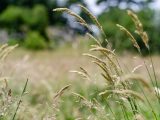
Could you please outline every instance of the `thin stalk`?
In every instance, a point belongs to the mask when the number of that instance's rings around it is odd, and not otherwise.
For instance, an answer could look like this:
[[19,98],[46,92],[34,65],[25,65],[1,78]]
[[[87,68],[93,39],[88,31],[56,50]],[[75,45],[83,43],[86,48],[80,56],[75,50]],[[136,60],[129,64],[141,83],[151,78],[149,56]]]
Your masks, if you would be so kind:
[[134,116],[135,114],[136,116],[136,111],[132,102],[131,98],[129,96],[127,99],[129,102]]
[[[151,73],[150,72],[147,65],[143,57],[143,63],[144,63],[146,69],[151,81],[153,88],[155,86],[154,82],[151,76]],[[154,91],[160,105],[160,99],[158,98],[158,94],[156,93],[156,91]],[[156,75],[155,75],[155,69],[153,68],[153,71],[154,71],[154,75],[156,79]],[[152,61],[151,64],[152,64],[152,67],[153,67],[153,60],[152,59],[151,60]],[[158,85],[158,83],[156,82],[157,80],[155,79],[155,83],[156,83],[156,85]],[[144,57],[142,55],[141,51],[140,54],[141,56]],[[150,54],[150,53],[149,54]],[[150,55],[151,56],[151,55]],[[152,58],[152,57],[151,57]],[[156,86],[157,87],[157,86]]]
[[125,119],[130,120],[128,115],[123,105],[122,106],[122,102],[121,101],[120,105]]
[[[147,102],[150,107],[154,117],[155,117],[156,120],[158,120],[157,117],[157,116],[152,106],[145,93],[141,86],[142,85],[137,84],[139,87],[144,96],[147,101]],[[146,64],[147,63],[145,63],[147,71],[149,72],[149,70]],[[149,74],[150,78],[151,78],[150,72]],[[144,60],[144,62],[145,62],[145,61]]]
[[157,116],[152,106],[144,92],[144,91],[138,83],[140,89],[141,89],[142,92],[144,96],[147,101],[147,102],[150,107],[154,117],[155,117],[156,120],[158,120],[157,117]]
[[[126,111],[126,109],[124,109],[123,102],[122,103],[121,99],[118,100],[120,100],[120,107],[122,111],[123,115],[125,119],[126,120],[127,117],[127,120],[130,120],[128,115]],[[119,95],[116,94],[117,97],[119,98]],[[115,90],[115,85],[114,88]]]
[[[154,76],[156,87],[159,88],[159,87],[156,75],[155,70],[154,63],[153,65],[153,60],[151,56],[150,49],[148,49],[149,53],[149,55],[151,63]],[[160,104],[159,93],[160,92],[155,93],[157,94],[157,96],[159,104]]]
[[134,106],[135,112],[138,113],[138,107],[136,102],[135,99],[132,99],[132,102]]
[[20,99],[18,102],[17,107],[13,116],[12,120],[15,120],[16,115],[22,101],[22,98],[26,90],[28,82],[28,80],[27,78],[25,85],[21,94]]
[[[114,116],[115,120],[119,120],[116,118],[116,116],[113,111],[109,104],[106,102],[106,104],[113,116]],[[107,100],[106,99],[106,101],[107,101]]]

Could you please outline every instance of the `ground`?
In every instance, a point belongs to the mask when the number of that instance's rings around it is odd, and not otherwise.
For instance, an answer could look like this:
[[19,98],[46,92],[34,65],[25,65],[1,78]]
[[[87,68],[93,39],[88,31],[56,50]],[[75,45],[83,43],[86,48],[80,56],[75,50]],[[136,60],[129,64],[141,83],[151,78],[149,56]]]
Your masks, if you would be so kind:
[[[92,87],[86,88],[87,86],[94,85],[100,86],[104,87],[105,81],[99,77],[98,70],[90,61],[91,60],[81,54],[88,51],[87,49],[73,48],[72,47],[68,48],[65,47],[63,48],[51,51],[30,51],[23,49],[19,48],[14,50],[4,61],[1,61],[1,76],[6,77],[10,88],[13,89],[14,94],[18,97],[25,83],[26,79],[29,79],[27,90],[28,93],[25,98],[24,103],[19,111],[18,115],[19,119],[30,119],[28,118],[40,119],[43,117],[49,116],[50,114],[54,115],[48,109],[45,105],[50,103],[49,107],[50,106],[54,96],[57,91],[63,87],[67,85],[71,84],[71,92],[81,92],[86,90],[83,95],[89,95],[93,92]],[[135,67],[139,65],[143,65],[143,58],[137,55],[126,53],[122,54],[124,55],[119,55],[119,59],[121,62],[121,64],[126,72],[132,71]],[[68,72],[70,71],[79,69],[81,66],[90,72],[89,73],[93,75],[95,79],[91,81],[87,82],[79,77],[73,73]],[[160,76],[160,66],[159,62],[160,58],[159,56],[153,56],[153,59],[155,66],[157,76]],[[66,119],[66,115],[69,120],[69,112],[73,111],[68,108],[62,108],[65,110],[61,114],[59,119]],[[136,73],[140,74],[147,79],[148,79],[145,68],[142,66],[136,70]],[[149,62],[149,58],[145,57],[148,66],[152,67]],[[72,105],[69,100],[65,100],[69,102],[65,107]],[[20,113],[26,112],[26,105],[27,107],[27,114],[23,115]],[[73,113],[78,116],[81,113]],[[46,116],[46,111],[48,112]],[[89,92],[88,89],[91,89]],[[70,99],[66,98],[64,99]]]

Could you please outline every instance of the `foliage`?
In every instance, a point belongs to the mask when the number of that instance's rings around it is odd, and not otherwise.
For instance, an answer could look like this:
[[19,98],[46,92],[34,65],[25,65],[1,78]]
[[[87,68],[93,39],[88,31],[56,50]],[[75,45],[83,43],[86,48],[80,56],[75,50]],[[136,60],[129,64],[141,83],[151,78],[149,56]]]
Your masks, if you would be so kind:
[[[48,19],[47,12],[44,6],[42,5],[36,5],[33,9],[25,8],[14,6],[10,6],[2,13],[0,17],[0,21],[3,26],[3,24],[7,24],[10,26],[7,26],[13,28],[13,24],[19,25],[13,29],[20,29],[20,27],[24,25],[30,28],[31,29],[35,29],[39,31],[41,31],[45,29],[48,24]],[[42,15],[43,17],[39,16]]]
[[10,24],[11,25],[17,22],[21,19],[21,16],[23,13],[22,9],[18,7],[14,6],[9,6],[2,14],[1,12],[0,18],[1,24],[6,23]]
[[[58,3],[57,0],[4,0],[6,1],[1,1],[0,8],[0,12],[4,12],[8,7],[13,5],[14,6],[24,8],[31,8],[29,9],[36,7],[34,6],[39,5],[44,6],[47,11],[47,16],[49,19],[49,23],[52,24],[59,24],[57,23],[64,24],[65,22],[65,20],[58,16],[50,13],[52,13],[52,8],[54,8],[58,7]],[[61,20],[57,20],[59,19],[61,18]]]
[[47,44],[44,38],[42,38],[44,37],[40,35],[40,33],[33,31],[28,33],[23,45],[27,48],[35,50],[38,50],[47,48]]
[[[4,11],[3,12],[0,16],[0,23],[3,27],[8,28],[11,33],[18,32],[19,34],[23,34],[22,37],[22,38],[14,38],[17,39],[21,39],[22,42],[23,40],[24,39],[25,39],[25,43],[24,44],[27,44],[27,48],[36,47],[35,49],[47,48],[46,47],[45,43],[46,39],[45,30],[48,25],[48,17],[46,8],[42,5],[37,5],[32,8],[33,9],[19,7],[15,6],[10,6]],[[36,35],[26,34],[31,30],[37,31],[37,33],[33,33]],[[9,44],[15,44],[13,43],[19,42],[14,40],[9,40]],[[39,40],[34,41],[34,45],[32,46],[29,44],[33,44],[33,36],[37,39],[41,39]],[[40,32],[42,35],[41,37],[39,34]],[[26,40],[30,40],[27,43],[26,42]],[[36,41],[40,42],[41,43],[36,43]],[[26,36],[27,38],[24,38]],[[31,38],[31,40],[28,39]],[[24,45],[23,44],[19,44],[22,45]],[[38,46],[39,44],[39,48]],[[30,36],[27,36],[28,35]]]
[[[125,34],[119,33],[115,24],[116,23],[117,23],[121,24],[127,28],[129,28],[129,32],[130,30],[133,34],[134,32],[135,37],[140,45],[142,49],[142,51],[146,52],[145,48],[143,44],[140,39],[140,37],[136,35],[134,30],[135,28],[133,24],[132,25],[132,20],[126,15],[126,11],[125,10],[121,10],[117,8],[113,8],[108,11],[104,12],[103,14],[99,16],[99,20],[102,25],[107,36],[108,36],[108,40],[112,43],[113,47],[114,48],[118,51],[129,50],[133,51],[133,48],[131,47],[131,43],[127,40]],[[160,34],[160,31],[156,29],[156,27],[154,24],[153,20],[154,16],[154,12],[153,11],[149,9],[144,9],[146,10],[142,10],[136,13],[138,14],[136,15],[140,16],[140,20],[142,21],[145,31],[146,30],[150,37],[151,38],[148,38],[152,40],[150,44],[152,49],[151,50],[156,52],[160,50],[158,46],[159,46],[159,40],[157,36]],[[120,18],[118,17],[121,16]],[[124,42],[121,42],[122,41]]]
[[9,39],[8,41],[8,45],[14,45],[18,44],[19,46],[21,44],[19,40],[13,39]]
[[[15,32],[22,34],[21,33],[25,35],[28,31],[32,30],[40,32],[43,37],[47,40],[48,40],[48,38],[45,31],[47,26],[50,25],[55,25],[60,26],[66,24],[67,20],[63,17],[57,14],[53,13],[52,12],[52,8],[58,7],[59,3],[55,0],[52,1],[48,0],[16,0],[12,1],[8,0],[4,0],[0,6],[1,11],[0,16],[0,24],[3,28],[7,28],[9,32],[9,34]],[[152,0],[144,0],[140,1],[134,0],[114,0],[115,5],[113,8],[112,3],[114,1],[108,0],[98,0],[97,3],[99,5],[102,3],[107,4],[109,9],[105,10],[100,14],[99,19],[100,22],[104,28],[105,33],[108,35],[110,41],[112,41],[113,47],[114,49],[115,47],[117,51],[122,51],[126,49],[129,50],[133,51],[133,50],[130,46],[132,45],[125,39],[125,35],[117,32],[116,26],[112,23],[119,23],[124,25],[125,27],[130,28],[131,31],[134,31],[134,27],[131,23],[131,20],[126,16],[125,11],[126,10],[121,10],[117,7],[119,7],[121,3],[126,3],[127,5],[134,4],[146,9],[142,9],[139,11],[137,11],[137,13],[140,17],[141,20],[144,25],[144,27],[152,40],[150,44],[151,44],[152,51],[150,52],[159,52],[160,47],[158,46],[159,42],[158,36],[159,38],[160,31],[154,23],[155,13],[154,11],[149,9],[148,7],[148,3],[152,2]],[[80,4],[86,5],[86,2],[83,0],[69,0],[63,4],[61,5],[69,7],[78,3],[82,3]],[[80,14],[86,21],[91,23],[90,19],[86,19],[89,17],[81,10]],[[137,35],[136,38],[141,47],[144,48],[143,44],[141,43],[140,39]],[[86,29],[78,29],[77,30],[78,26],[76,27],[77,31],[82,30],[82,31],[86,31]],[[125,44],[121,44],[120,40],[123,40]],[[120,15],[122,19],[118,19]],[[118,34],[113,34],[116,32]],[[143,50],[141,50],[145,52],[147,51]],[[149,30],[152,29],[151,31]]]
[[[43,31],[46,27],[48,24],[48,19],[47,12],[44,6],[40,5],[36,5],[32,10],[26,8],[25,10],[23,7],[23,13],[21,17],[22,17],[23,24],[25,24],[25,25],[30,27],[31,29],[35,29],[39,31]],[[40,16],[42,15],[43,17]]]
[[139,0],[141,1],[133,0],[126,0],[128,1],[124,0],[114,0],[114,4],[113,5],[113,0],[97,0],[97,4],[101,4],[102,3],[107,5],[106,9],[108,7],[116,6],[120,6],[121,3],[126,4],[128,6],[132,4],[136,6],[136,5],[140,7],[144,7],[143,8],[148,6],[148,3],[153,2],[153,0]]
[[32,15],[34,18],[33,22],[34,20],[33,24],[34,22],[33,27],[34,27],[41,31],[43,31],[46,27],[48,24],[48,20],[47,11],[45,7],[41,5],[36,5],[33,9],[32,11]]

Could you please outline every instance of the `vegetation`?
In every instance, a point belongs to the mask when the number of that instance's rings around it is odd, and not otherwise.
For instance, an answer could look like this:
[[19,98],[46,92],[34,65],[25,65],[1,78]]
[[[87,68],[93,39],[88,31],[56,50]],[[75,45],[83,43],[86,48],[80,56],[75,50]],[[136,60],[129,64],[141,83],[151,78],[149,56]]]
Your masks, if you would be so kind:
[[122,5],[120,4],[122,3],[127,4],[128,7],[130,3],[131,4],[138,6],[142,8],[144,8],[148,7],[148,3],[150,3],[154,1],[152,0],[144,0],[140,1],[132,0],[126,0],[128,1],[124,0],[116,0],[114,4],[113,4],[111,0],[97,0],[98,5],[99,4],[103,3],[107,5],[106,10],[107,8],[107,7],[118,6]]
[[[64,26],[68,28],[74,29],[75,33],[74,34],[84,33],[87,30],[75,23],[76,25],[70,24],[70,19],[64,15],[60,15],[52,12],[52,8],[55,8],[59,6],[66,6],[70,8],[75,7],[77,3],[81,3],[88,7],[88,6],[84,0],[68,0],[65,2],[60,3],[56,0],[27,0],[29,1],[23,0],[17,0],[9,1],[11,0],[6,0],[1,2],[0,9],[0,21],[1,29],[7,31],[9,38],[9,43],[20,43],[20,46],[23,46],[29,31],[35,31],[39,33],[44,37],[46,44],[48,44],[49,39],[58,39],[56,38],[50,38],[46,33],[46,29],[52,26],[56,29],[56,27],[60,27]],[[123,24],[126,28],[130,28],[129,31],[134,31],[134,27],[131,23],[131,19],[125,14],[125,10],[121,9],[121,4],[126,4],[126,8],[131,9],[130,5],[134,4],[136,6],[140,9],[136,13],[140,18],[144,26],[144,28],[149,34],[151,40],[150,42],[151,48],[151,52],[159,53],[159,42],[158,35],[160,34],[159,25],[158,21],[155,20],[157,15],[155,11],[150,9],[148,3],[154,2],[151,0],[143,0],[139,1],[135,0],[126,0],[128,1],[120,0],[114,0],[114,3],[110,0],[97,0],[97,5],[101,5],[101,3],[105,4],[106,8],[97,16],[99,21],[104,28],[104,30],[108,37],[108,39],[116,50],[120,52],[127,50],[133,51],[131,45],[128,40],[124,40],[125,35],[121,34],[117,31],[115,23]],[[91,26],[92,22],[87,18],[87,15],[80,9],[79,13]],[[135,37],[141,48],[145,48],[139,37],[135,35]],[[121,15],[122,19],[118,19],[119,15]],[[58,41],[59,40],[66,42],[59,37]],[[120,41],[125,41],[122,45]],[[147,51],[143,49],[144,52],[147,53]],[[56,47],[58,45],[56,41]],[[48,45],[51,46],[53,45]]]
[[[54,83],[50,82],[45,79],[40,77],[40,73],[46,74],[46,78],[48,78],[48,72],[46,66],[42,67],[41,65],[39,66],[40,70],[36,76],[38,78],[44,80],[38,82],[28,89],[32,89],[28,95],[31,95],[22,100],[24,101],[21,104],[22,97],[18,101],[13,95],[21,94],[20,93],[17,87],[14,91],[14,94],[12,94],[12,90],[8,87],[8,83],[6,79],[2,79],[3,84],[0,93],[1,100],[0,103],[1,107],[0,110],[0,114],[1,119],[49,119],[72,120],[76,119],[103,120],[110,120],[114,119],[119,120],[119,119],[126,120],[143,120],[147,119],[152,120],[160,120],[160,115],[159,113],[160,109],[159,104],[160,98],[160,91],[158,79],[152,57],[150,53],[149,39],[147,34],[144,30],[143,26],[136,14],[129,10],[128,12],[127,12],[131,19],[133,24],[135,24],[136,34],[140,37],[142,42],[148,51],[150,64],[148,64],[144,58],[142,58],[143,65],[138,66],[134,67],[132,71],[128,70],[128,67],[124,65],[115,52],[111,46],[110,41],[107,41],[105,32],[95,16],[93,16],[89,10],[80,4],[79,7],[86,13],[93,23],[99,30],[102,33],[100,37],[89,33],[93,33],[92,29],[84,19],[69,9],[65,8],[58,8],[53,10],[56,11],[66,12],[70,15],[76,18],[79,23],[91,31],[87,34],[90,38],[94,40],[95,44],[91,46],[90,53],[84,53],[83,55],[90,58],[92,63],[99,67],[96,69],[94,65],[91,69],[94,70],[91,75],[85,68],[81,67],[79,71],[70,71],[76,73],[81,76],[85,79],[83,82],[76,77],[74,77],[78,80],[71,82],[65,81],[65,74],[62,74],[63,79],[61,81],[64,86],[59,89],[58,85],[55,80]],[[122,34],[126,34],[131,41],[130,41],[135,48],[138,52],[141,57],[143,57],[143,52],[142,54],[141,47],[132,33],[123,26],[117,23],[117,27],[122,31],[118,31]],[[1,48],[1,58],[5,59],[5,57],[10,51],[17,46],[9,47],[4,44]],[[145,78],[136,72],[140,67],[144,67],[146,71],[141,71],[150,77]],[[58,63],[54,63],[54,69],[58,68],[60,69],[59,63],[61,59],[56,57],[52,59],[57,59]],[[27,80],[23,89],[20,98],[24,95],[27,86],[28,80]],[[36,39],[39,33],[31,33],[31,38]],[[106,47],[103,47],[102,42],[103,44],[104,39],[107,43]],[[70,51],[64,50],[65,54],[72,52]],[[22,62],[25,62],[28,58],[26,56]],[[63,73],[62,68],[57,74]],[[39,59],[36,68],[38,68],[39,62],[42,59]],[[30,72],[34,75],[31,68],[28,72]],[[41,56],[41,58],[46,59],[46,57]],[[54,95],[55,88],[57,92]],[[32,56],[32,60],[36,56]],[[63,62],[62,67],[65,67]],[[80,59],[79,55],[77,59]],[[31,108],[35,108],[32,111]],[[71,66],[73,63],[71,61]],[[106,82],[101,82],[104,80]],[[66,91],[72,89],[68,92]],[[93,82],[98,81],[95,83]]]
[[[133,49],[131,46],[131,44],[127,38],[126,40],[126,35],[119,32],[118,31],[116,26],[115,23],[124,24],[122,25],[129,29],[129,31],[133,32],[134,35],[138,43],[142,49],[143,52],[147,54],[147,50],[146,50],[144,45],[140,37],[136,34],[134,32],[135,27],[133,23],[132,25],[132,20],[127,16],[125,10],[121,10],[116,8],[111,8],[113,9],[107,12],[106,12],[99,16],[99,20],[103,27],[106,34],[107,34],[108,38],[108,40],[112,43],[113,47],[114,48],[118,51],[122,52],[123,51],[127,49],[128,50],[133,51]],[[144,28],[149,34],[149,39],[153,40],[148,42],[150,42],[151,51],[156,53],[156,51],[159,51],[158,42],[160,40],[156,39],[159,37],[157,37],[160,32],[159,30],[157,30],[154,22],[151,22],[155,15],[154,11],[150,9],[144,9],[146,10],[142,10],[136,13],[139,17],[140,15],[140,20],[142,21]],[[119,19],[119,17],[120,15],[122,19]],[[152,31],[149,30],[153,29],[152,30]],[[107,22],[102,22],[105,21]],[[116,32],[116,36],[115,34]],[[153,17],[150,17],[151,16]]]
[[[91,112],[90,118],[95,119],[124,119],[128,120],[133,119],[137,120],[146,119],[146,118],[159,120],[159,116],[158,109],[153,107],[152,100],[156,100],[156,104],[159,105],[159,92],[157,91],[157,87],[159,90],[159,84],[155,72],[156,72],[153,63],[151,55],[150,60],[152,67],[150,71],[145,61],[143,61],[147,71],[152,87],[148,83],[143,77],[139,76],[133,72],[127,73],[124,72],[116,55],[110,46],[109,41],[107,41],[107,49],[101,45],[104,40],[107,40],[106,35],[102,27],[96,18],[89,11],[89,10],[84,7],[79,5],[90,18],[99,29],[104,37],[105,39],[102,41],[88,33],[91,38],[95,40],[96,44],[91,46],[90,52],[91,51],[99,52],[101,57],[88,53],[83,55],[87,56],[92,59],[92,62],[96,64],[102,71],[101,74],[102,78],[106,80],[106,86],[103,91],[100,91],[99,94],[104,100],[104,109],[102,109],[103,104],[95,98],[91,99],[91,101],[86,99],[83,95],[79,94],[73,94],[78,97],[87,104],[84,106],[88,107]],[[137,16],[132,12],[128,10],[128,14],[131,18],[135,25],[136,32],[139,36],[144,44],[150,55],[150,47],[148,43],[149,39],[147,33],[143,30],[143,26]],[[140,55],[142,55],[141,48],[132,34],[124,27],[118,24],[117,23],[117,27],[127,35],[131,41],[133,45],[137,50]],[[74,16],[79,22],[90,30],[93,30],[89,26],[85,21],[85,20],[73,12],[68,9],[64,8],[58,8],[53,11],[61,11],[66,12],[72,16]],[[84,68],[80,68],[80,71],[71,71],[80,75],[84,78],[90,80],[94,79]],[[109,108],[110,112],[108,116],[104,116],[107,114],[105,108]],[[137,84],[138,88],[133,88],[132,85],[134,86],[134,82],[131,81],[137,81],[136,86]],[[151,97],[147,97],[148,94],[152,95],[153,92],[155,94]],[[148,107],[144,110],[143,106],[148,105]],[[153,76],[151,75],[151,71],[153,72]],[[144,90],[146,86],[147,90]],[[144,101],[144,104],[140,103]],[[116,108],[113,106],[117,106]],[[147,112],[147,116],[145,113]]]
[[[16,31],[21,30],[21,32],[25,32],[26,28],[28,31],[28,29],[35,30],[42,32],[43,32],[46,27],[48,23],[48,18],[46,8],[42,5],[37,5],[32,9],[22,7],[12,6],[8,6],[8,8],[6,8],[3,12],[0,17],[1,25],[3,25],[3,26],[11,29]],[[39,16],[40,14],[44,17]],[[25,28],[24,30],[21,28]],[[12,28],[15,27],[17,28]]]
[[43,39],[43,35],[42,37],[38,32],[29,32],[25,40],[24,45],[25,47],[33,50],[38,50],[47,48],[47,42],[46,44],[44,37]]

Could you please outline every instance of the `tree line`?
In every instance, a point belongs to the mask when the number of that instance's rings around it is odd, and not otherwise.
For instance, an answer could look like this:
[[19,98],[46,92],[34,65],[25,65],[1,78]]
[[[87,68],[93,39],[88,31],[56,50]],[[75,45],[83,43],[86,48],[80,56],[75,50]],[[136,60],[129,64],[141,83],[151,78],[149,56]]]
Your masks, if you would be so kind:
[[[49,26],[65,26],[69,25],[67,22],[67,18],[57,13],[53,13],[52,10],[53,8],[62,7],[67,7],[69,8],[79,3],[89,8],[89,7],[85,0],[68,0],[61,3],[57,0],[2,0],[0,6],[0,24],[2,28],[8,31],[8,33],[21,33],[22,36],[15,39],[20,39],[20,44],[27,43],[29,47],[33,42],[37,49],[46,47],[49,41],[46,32],[46,28]],[[120,50],[127,49],[131,49],[131,44],[126,40],[124,35],[118,32],[115,23],[121,24],[128,28],[133,32],[134,28],[133,24],[127,15],[125,10],[120,9],[120,4],[125,4],[127,9],[131,9],[131,6],[135,6],[140,9],[136,12],[142,21],[144,25],[145,30],[147,31],[150,36],[151,41],[150,42],[151,46],[154,46],[152,50],[155,51],[160,51],[159,43],[160,43],[159,37],[160,31],[158,28],[159,24],[155,20],[156,16],[156,12],[149,8],[148,4],[154,1],[152,0],[139,0],[141,1],[133,0],[97,0],[95,4],[105,6],[101,14],[97,16],[105,31],[108,37],[116,49]],[[81,16],[87,18],[84,13],[80,12]],[[39,43],[32,39],[41,39]],[[42,47],[37,47],[40,42]],[[140,38],[136,37],[140,42]],[[34,49],[34,44],[33,47]]]

